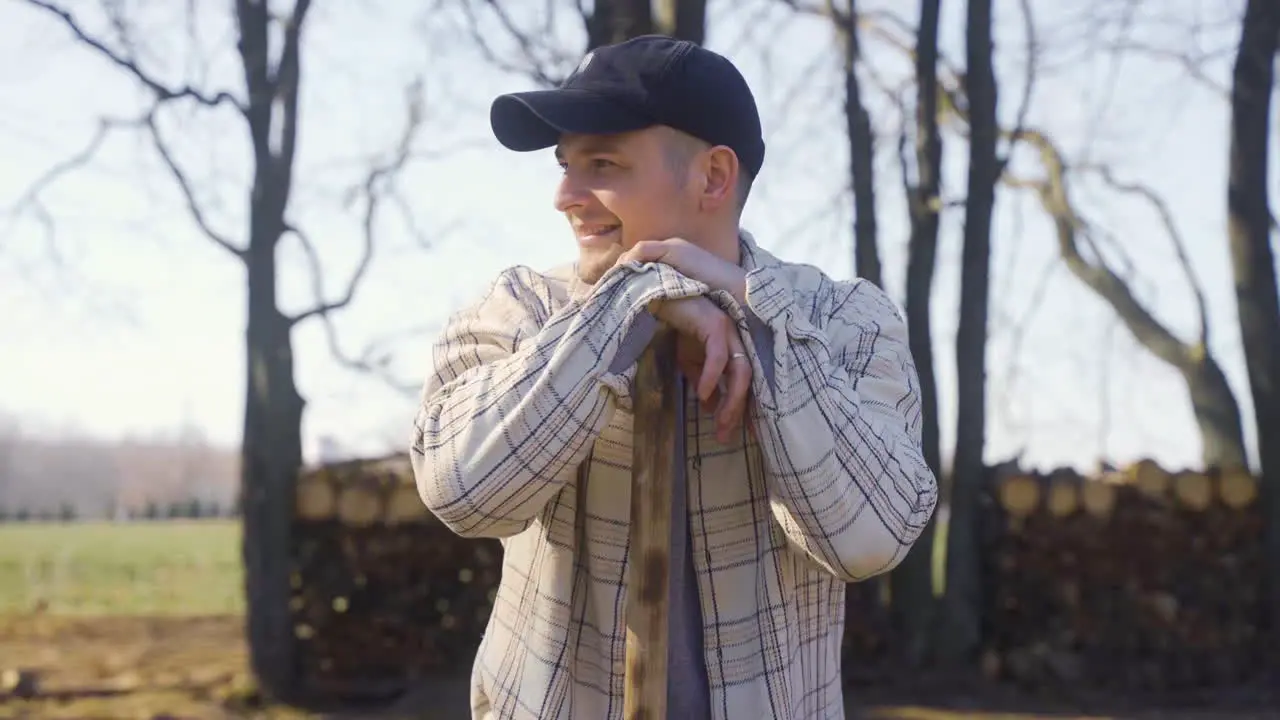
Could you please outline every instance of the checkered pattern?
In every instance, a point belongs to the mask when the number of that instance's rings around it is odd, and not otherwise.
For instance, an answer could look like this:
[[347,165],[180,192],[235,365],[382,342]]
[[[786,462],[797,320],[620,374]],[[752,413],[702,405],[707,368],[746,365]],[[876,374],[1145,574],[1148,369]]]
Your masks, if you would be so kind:
[[921,457],[918,383],[901,316],[885,294],[869,282],[834,282],[816,268],[779,261],[742,234],[748,309],[739,308],[731,298],[660,264],[616,266],[592,287],[578,281],[571,266],[541,274],[520,266],[503,272],[482,300],[454,316],[434,347],[434,372],[425,385],[412,444],[413,465],[422,499],[439,519],[460,536],[501,538],[505,549],[503,573],[491,619],[473,668],[472,703],[474,718],[616,720],[622,717],[625,585],[627,571],[632,429],[631,398],[636,335],[652,331],[653,320],[644,310],[650,299],[710,295],[737,320],[753,361],[752,437],[744,431],[726,446],[714,438],[714,420],[691,405],[686,431],[691,540],[701,602],[713,718],[717,720],[842,718],[840,655],[846,584],[889,571],[903,558],[936,507],[936,480]]

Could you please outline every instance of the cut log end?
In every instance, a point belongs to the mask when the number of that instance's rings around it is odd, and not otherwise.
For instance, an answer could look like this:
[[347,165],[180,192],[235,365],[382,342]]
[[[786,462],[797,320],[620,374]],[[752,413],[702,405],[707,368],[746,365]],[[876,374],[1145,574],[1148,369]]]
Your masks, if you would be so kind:
[[338,500],[338,517],[343,524],[355,528],[359,528],[371,526],[383,516],[382,499],[379,494],[374,488],[357,485],[352,485],[343,488]]
[[394,525],[419,522],[428,517],[429,512],[417,490],[416,486],[400,485],[393,488],[386,502],[385,517],[387,524]]
[[1219,480],[1219,493],[1224,504],[1233,509],[1244,509],[1250,505],[1256,500],[1258,493],[1257,480],[1245,470],[1238,469],[1225,472]]
[[1034,477],[1026,474],[1011,474],[1001,480],[998,489],[998,496],[1001,507],[1010,515],[1016,518],[1024,518],[1034,513],[1040,502],[1040,485]]
[[1114,510],[1116,499],[1116,489],[1114,485],[1102,480],[1091,480],[1083,483],[1081,490],[1081,499],[1084,510],[1091,516],[1102,519],[1109,518]]
[[1073,473],[1059,471],[1050,476],[1047,501],[1047,509],[1052,516],[1060,518],[1068,517],[1076,512],[1080,506],[1080,496],[1077,479]]
[[1160,467],[1158,463],[1150,459],[1142,459],[1132,469],[1133,481],[1138,490],[1151,499],[1162,499],[1167,497],[1170,485],[1170,477],[1167,471]]
[[1172,483],[1174,496],[1182,507],[1197,512],[1203,512],[1209,508],[1213,500],[1213,490],[1209,477],[1204,474],[1195,472],[1180,472],[1173,477]]
[[336,511],[336,494],[333,484],[325,473],[317,472],[300,479],[297,486],[295,498],[295,511],[299,519],[306,521],[321,521],[331,519]]

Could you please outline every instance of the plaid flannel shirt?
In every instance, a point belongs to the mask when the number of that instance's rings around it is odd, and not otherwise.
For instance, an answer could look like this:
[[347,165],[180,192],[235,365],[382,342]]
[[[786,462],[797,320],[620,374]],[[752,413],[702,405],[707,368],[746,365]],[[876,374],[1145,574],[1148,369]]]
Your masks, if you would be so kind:
[[714,720],[842,718],[841,661],[846,582],[861,581],[896,567],[916,540],[936,505],[936,480],[921,456],[918,383],[902,317],[883,291],[866,281],[835,282],[815,267],[779,261],[742,233],[742,264],[747,273],[747,307],[662,263],[616,265],[592,286],[578,280],[571,264],[542,274],[521,266],[504,271],[480,301],[453,316],[434,347],[434,371],[425,383],[410,453],[420,494],[434,515],[459,536],[500,538],[505,550],[500,588],[471,674],[473,718],[611,720],[622,718],[632,423],[630,389],[638,356],[656,324],[645,308],[652,299],[707,295],[736,319],[753,365],[751,420],[755,437],[744,431],[727,446],[716,442],[713,420],[691,404],[686,426],[688,511]]

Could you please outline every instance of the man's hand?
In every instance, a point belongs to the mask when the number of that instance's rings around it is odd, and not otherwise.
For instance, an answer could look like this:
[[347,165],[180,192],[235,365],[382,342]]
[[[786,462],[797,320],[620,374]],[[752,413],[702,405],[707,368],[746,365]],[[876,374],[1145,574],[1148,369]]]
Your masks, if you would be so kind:
[[730,292],[740,305],[746,305],[746,272],[739,266],[727,261],[700,247],[683,239],[673,238],[668,240],[639,242],[620,256],[618,262],[636,261],[641,262],[660,262],[668,265],[687,277],[700,281],[713,288]]
[[722,443],[728,443],[734,429],[741,425],[745,416],[752,374],[751,365],[733,320],[713,302],[704,296],[655,302],[651,310],[657,318],[677,332],[677,361],[682,371],[696,386],[696,393],[704,408],[715,407],[716,437]]

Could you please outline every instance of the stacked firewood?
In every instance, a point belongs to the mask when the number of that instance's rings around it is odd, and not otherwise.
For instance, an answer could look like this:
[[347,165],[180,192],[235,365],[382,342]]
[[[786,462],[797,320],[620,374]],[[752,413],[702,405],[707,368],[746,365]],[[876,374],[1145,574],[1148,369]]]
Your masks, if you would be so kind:
[[[410,678],[468,668],[489,617],[500,574],[502,548],[497,541],[462,540],[430,516],[417,493],[406,456],[400,456],[335,464],[309,470],[298,481],[295,509],[293,595],[292,606],[303,679],[323,695],[350,696],[385,688],[398,689]],[[878,682],[892,652],[884,579],[849,585],[844,654],[851,681]]]
[[1245,472],[1169,472],[1148,459],[1122,471],[1085,479],[1068,470],[1043,476],[1008,471],[994,478],[983,508],[984,622],[989,643],[982,663],[988,674],[1038,686],[1069,686],[1154,693],[1191,690],[1247,682],[1260,654],[1255,639],[1260,616],[1261,532],[1257,480]]
[[308,471],[298,481],[295,509],[293,595],[291,606],[300,647],[299,663],[303,681],[322,694],[348,696],[384,688],[392,692],[413,678],[469,667],[488,619],[500,576],[502,549],[497,541],[463,540],[451,532],[429,514],[416,491],[406,455],[383,459],[336,464]]

